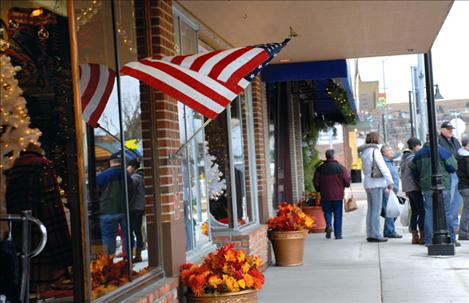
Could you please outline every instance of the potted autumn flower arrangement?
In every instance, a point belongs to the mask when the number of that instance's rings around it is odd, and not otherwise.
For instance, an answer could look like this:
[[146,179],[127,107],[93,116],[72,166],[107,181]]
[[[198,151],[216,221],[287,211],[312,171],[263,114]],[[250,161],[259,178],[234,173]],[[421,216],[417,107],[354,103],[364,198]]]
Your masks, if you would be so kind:
[[320,193],[312,191],[310,195],[306,194],[303,200],[299,204],[304,213],[310,216],[314,221],[313,227],[310,230],[310,232],[317,233],[325,232],[326,224],[321,205],[321,200]]
[[259,267],[262,263],[261,259],[257,256],[246,256],[243,251],[234,249],[234,244],[228,244],[224,246],[206,256],[201,265],[188,263],[181,266],[181,283],[189,288],[187,296],[189,303],[194,303],[209,302],[213,303],[226,302],[249,303],[257,302],[257,290],[261,289],[264,283],[264,275],[259,271]]
[[267,223],[269,227],[268,235],[273,247],[277,266],[297,266],[303,264],[304,254],[304,242],[309,230],[313,227],[314,222],[312,218],[304,213],[297,205],[284,202],[279,205],[276,217],[270,218]]

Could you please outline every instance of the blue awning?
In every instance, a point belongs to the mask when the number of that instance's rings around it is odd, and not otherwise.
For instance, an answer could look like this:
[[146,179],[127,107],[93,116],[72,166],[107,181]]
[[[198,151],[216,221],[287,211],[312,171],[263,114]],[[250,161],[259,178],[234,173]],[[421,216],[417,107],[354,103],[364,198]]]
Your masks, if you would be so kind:
[[331,79],[338,81],[340,85],[345,91],[352,110],[356,113],[356,105],[354,100],[347,68],[346,60],[334,60],[330,61],[304,62],[299,63],[281,64],[275,64],[269,65],[263,69],[261,76],[263,81],[268,82],[294,81],[309,80],[314,80],[315,100],[315,106],[316,114],[327,116],[336,116],[340,114],[334,102],[326,92],[327,83]]
[[263,81],[266,82],[289,81],[310,80],[317,80],[341,78],[346,78],[348,77],[346,60],[333,60],[331,61],[303,62],[299,63],[281,64],[272,64],[267,66],[262,70],[261,75]]

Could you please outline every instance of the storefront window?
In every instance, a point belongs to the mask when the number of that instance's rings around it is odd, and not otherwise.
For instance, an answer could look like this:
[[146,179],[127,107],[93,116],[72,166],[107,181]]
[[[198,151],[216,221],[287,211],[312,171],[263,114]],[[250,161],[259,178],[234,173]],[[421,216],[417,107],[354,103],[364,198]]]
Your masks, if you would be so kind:
[[[255,206],[257,202],[256,189],[256,179],[252,115],[251,94],[250,87],[222,113],[194,138],[188,144],[182,156],[182,171],[184,183],[184,190],[186,237],[186,250],[193,250],[199,245],[208,242],[209,228],[235,228],[255,221],[257,216]],[[182,14],[178,9],[174,11],[174,25],[176,49],[181,54],[189,54],[206,51],[207,45],[199,45],[197,35],[197,24]],[[181,144],[185,143],[204,122],[203,117],[193,111],[189,107],[179,104],[179,115]]]
[[[5,31],[0,39],[8,38],[9,47],[1,53],[1,90],[2,124],[0,128],[2,157],[0,169],[0,179],[6,186],[6,193],[1,190],[0,209],[5,209],[10,214],[16,214],[27,209],[47,227],[48,239],[45,248],[40,254],[31,260],[29,271],[30,293],[25,295],[38,300],[63,297],[73,300],[73,276],[76,269],[72,266],[73,257],[77,257],[73,249],[76,244],[72,242],[73,226],[77,222],[79,200],[77,191],[76,158],[76,148],[74,138],[74,111],[66,1],[41,1],[40,7],[35,1],[2,1],[0,12],[2,27]],[[22,247],[23,237],[21,224],[12,224],[12,240],[19,251]],[[4,150],[27,140],[18,150],[24,149],[20,154],[10,153],[14,162],[4,166]],[[29,120],[30,128],[41,132],[37,139],[29,136],[31,131],[20,128],[20,121]],[[31,247],[37,247],[41,234],[34,227],[30,236]],[[11,72],[13,66],[22,67],[14,76]],[[2,283],[14,281],[14,276],[9,277],[1,276],[5,279]],[[19,272],[9,272],[20,276],[26,268],[16,268]],[[23,90],[20,96],[11,94],[19,89]],[[16,296],[7,299],[16,302]],[[11,111],[15,107],[19,112]]]
[[[206,145],[204,142],[204,134],[203,130],[199,132],[192,138],[196,131],[200,129],[204,122],[204,117],[178,101],[179,128],[180,130],[180,143],[183,144],[187,143],[178,156],[181,160],[182,167],[184,210],[185,221],[186,251],[192,251],[200,248],[205,244],[209,244],[208,219],[208,192],[206,180],[206,165],[205,161]],[[174,19],[175,38],[177,49],[181,54],[189,54],[198,52],[198,43],[196,27],[182,16],[176,13]]]
[[[140,109],[140,82],[132,78],[118,73],[119,67],[128,62],[137,60],[136,36],[133,1],[80,1],[75,4],[77,28],[78,56],[80,68],[80,91],[84,107],[83,117],[86,122],[86,142],[85,164],[90,246],[90,271],[92,279],[92,298],[98,298],[110,293],[146,272],[148,266],[156,266],[147,261],[157,255],[159,247],[149,247],[147,239],[147,227],[145,207],[141,114]],[[105,108],[96,125],[93,120],[100,107]],[[111,93],[108,99],[104,97],[108,89]],[[89,98],[91,90],[93,97]],[[114,4],[114,15],[112,10]]]
[[236,228],[255,221],[257,217],[256,203],[257,199],[256,192],[255,157],[253,149],[252,113],[250,87],[241,96],[235,99],[228,108],[206,127],[206,139],[210,151],[226,186],[219,196],[210,198],[210,210],[212,217],[212,228]]

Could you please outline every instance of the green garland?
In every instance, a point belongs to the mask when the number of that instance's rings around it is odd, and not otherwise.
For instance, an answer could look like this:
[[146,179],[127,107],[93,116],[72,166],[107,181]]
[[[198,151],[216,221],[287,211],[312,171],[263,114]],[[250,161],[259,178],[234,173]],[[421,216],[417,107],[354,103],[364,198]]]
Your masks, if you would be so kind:
[[329,80],[326,89],[326,91],[331,98],[334,102],[337,108],[343,116],[344,120],[344,124],[349,125],[354,125],[356,122],[356,116],[352,109],[348,100],[347,95],[344,89],[339,85],[332,80]]

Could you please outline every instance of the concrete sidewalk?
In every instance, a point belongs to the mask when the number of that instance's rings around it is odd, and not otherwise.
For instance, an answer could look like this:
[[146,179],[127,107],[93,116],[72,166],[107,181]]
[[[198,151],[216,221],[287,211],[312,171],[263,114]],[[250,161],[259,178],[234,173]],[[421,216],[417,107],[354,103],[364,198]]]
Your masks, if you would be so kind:
[[364,193],[360,186],[354,185],[354,195],[359,198],[359,210],[344,215],[343,240],[325,239],[325,233],[310,234],[305,243],[305,265],[297,267],[271,267],[265,272],[266,282],[263,289],[259,294],[259,302],[263,303],[288,302],[301,303],[311,302],[336,303],[368,302],[373,303],[469,303],[469,241],[462,241],[462,247],[456,248],[456,257],[428,257],[426,247],[419,245],[410,245],[411,237],[404,227],[396,226],[405,236],[401,239],[392,239],[385,243],[367,243],[365,229],[366,204]]

